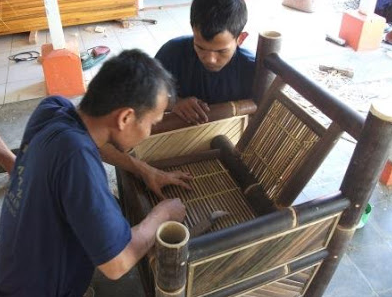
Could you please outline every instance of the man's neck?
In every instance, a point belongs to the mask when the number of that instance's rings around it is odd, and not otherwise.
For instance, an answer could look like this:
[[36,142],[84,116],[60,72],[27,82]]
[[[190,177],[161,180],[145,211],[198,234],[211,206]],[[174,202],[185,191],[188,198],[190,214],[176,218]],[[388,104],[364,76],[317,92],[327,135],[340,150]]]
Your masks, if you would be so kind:
[[87,129],[91,137],[95,143],[98,148],[100,148],[106,144],[109,140],[109,129],[107,123],[107,119],[104,117],[92,117],[84,113],[79,109],[77,109],[77,112]]

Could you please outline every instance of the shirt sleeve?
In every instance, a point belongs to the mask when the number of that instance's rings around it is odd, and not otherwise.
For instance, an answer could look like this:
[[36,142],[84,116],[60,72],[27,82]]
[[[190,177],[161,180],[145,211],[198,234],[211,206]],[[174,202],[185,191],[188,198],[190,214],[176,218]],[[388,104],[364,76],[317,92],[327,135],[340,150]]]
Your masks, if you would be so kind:
[[68,223],[93,263],[97,266],[107,262],[115,257],[124,249],[131,239],[131,230],[129,225],[123,216],[117,202],[109,190],[106,174],[98,152],[90,149],[82,149],[79,151],[73,152],[68,160],[61,168],[56,181],[57,184],[55,188],[59,191],[58,195],[65,218]]

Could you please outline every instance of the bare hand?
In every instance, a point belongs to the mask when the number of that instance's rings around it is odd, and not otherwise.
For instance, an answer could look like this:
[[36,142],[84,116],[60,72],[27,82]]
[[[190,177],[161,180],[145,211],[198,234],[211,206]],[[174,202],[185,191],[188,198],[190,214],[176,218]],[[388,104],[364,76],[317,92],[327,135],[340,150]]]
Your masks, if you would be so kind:
[[208,122],[208,117],[206,113],[210,111],[208,104],[199,99],[195,97],[187,97],[189,98],[179,99],[172,109],[172,112],[179,116],[182,119],[188,123],[195,124],[200,124]]
[[175,220],[173,221],[183,222],[184,219],[186,214],[185,206],[184,205],[179,198],[174,198],[176,199],[167,199],[161,202],[155,206],[154,210],[158,212],[162,212],[169,215],[169,220]]
[[149,170],[145,174],[141,175],[145,183],[157,196],[161,200],[166,199],[165,195],[161,192],[163,187],[169,185],[175,185],[180,186],[186,189],[191,190],[191,188],[187,182],[193,179],[191,174],[186,172],[178,171],[170,172],[166,172],[153,167],[149,166]]

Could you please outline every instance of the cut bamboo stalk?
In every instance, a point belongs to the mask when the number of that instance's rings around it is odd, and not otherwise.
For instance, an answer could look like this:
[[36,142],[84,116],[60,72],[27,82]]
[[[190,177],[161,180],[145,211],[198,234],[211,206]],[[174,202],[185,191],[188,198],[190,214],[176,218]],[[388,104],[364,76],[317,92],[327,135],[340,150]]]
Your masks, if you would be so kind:
[[253,91],[253,97],[256,102],[260,102],[266,92],[271,85],[276,75],[271,71],[264,66],[264,61],[265,57],[272,53],[279,53],[281,46],[281,35],[279,32],[271,31],[267,31],[259,34],[259,38],[258,43],[256,59],[256,70],[255,77],[259,78],[254,80]]
[[183,225],[177,222],[171,221],[161,224],[157,231],[156,236],[155,250],[156,252],[156,297],[185,297],[185,290],[187,267],[188,247],[188,243],[190,236],[188,229]]
[[388,156],[389,150],[392,144],[392,103],[389,99],[380,103],[373,103],[366,119],[365,124],[355,149],[341,186],[341,193],[350,200],[351,204],[343,213],[337,230],[331,240],[329,247],[330,255],[324,262],[316,275],[305,296],[310,297],[322,296],[328,285],[353,235],[362,214],[370,198]]

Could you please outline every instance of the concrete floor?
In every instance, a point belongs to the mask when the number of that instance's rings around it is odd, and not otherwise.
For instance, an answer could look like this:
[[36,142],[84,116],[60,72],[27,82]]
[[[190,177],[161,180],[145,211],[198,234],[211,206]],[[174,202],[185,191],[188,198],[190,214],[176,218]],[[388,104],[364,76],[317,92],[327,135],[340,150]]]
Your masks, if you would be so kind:
[[[392,60],[386,53],[392,50],[392,46],[383,45],[377,50],[366,52],[356,52],[348,47],[343,48],[325,41],[325,33],[336,33],[339,28],[341,16],[332,6],[320,1],[320,6],[314,14],[302,13],[282,7],[279,3],[263,3],[268,1],[247,0],[250,13],[248,27],[250,35],[244,46],[254,50],[257,42],[257,32],[272,29],[282,32],[283,36],[282,55],[285,59],[311,76],[309,69],[321,63],[326,63],[353,68],[356,75],[349,83],[354,87],[348,91],[359,96],[341,98],[365,115],[373,95],[380,99],[389,99],[392,86]],[[345,297],[392,296],[392,190],[378,184],[370,201],[373,206],[373,211],[366,226],[357,231],[328,288],[325,297]],[[307,200],[338,189],[344,172],[355,145],[346,137],[340,141],[298,198],[297,203]],[[150,41],[144,44],[139,31],[146,32],[154,37],[154,51],[171,35],[180,35],[189,32],[188,23],[189,7],[183,7],[142,13],[143,16],[160,19],[156,27],[143,25],[115,35],[128,34],[129,40],[135,36],[139,42],[136,46],[143,49],[154,55]],[[30,100],[0,105],[0,135],[12,149],[19,146],[24,128],[31,113],[41,99],[21,98]],[[97,297],[104,297],[108,296],[123,297],[143,296],[138,273],[134,269],[118,281],[109,281],[98,272],[94,276],[92,283]],[[0,209],[7,179],[6,174],[0,174]],[[111,188],[116,191],[115,177],[112,166],[107,166]],[[182,32],[172,32],[173,27],[171,23],[173,19],[184,28]],[[328,85],[331,77],[323,77],[321,83]],[[131,44],[121,43],[122,48],[131,48]],[[89,72],[90,79],[99,68]],[[110,23],[102,23],[107,26],[114,26]],[[313,78],[320,81],[319,75]],[[6,83],[3,89],[7,89]],[[340,90],[332,90],[339,93]]]

